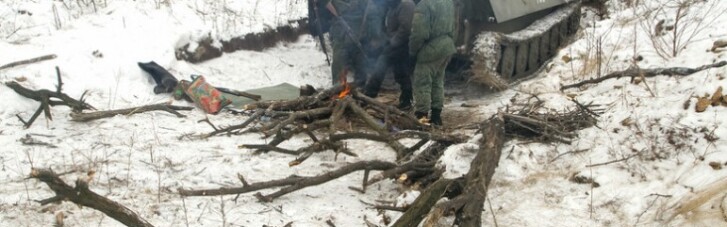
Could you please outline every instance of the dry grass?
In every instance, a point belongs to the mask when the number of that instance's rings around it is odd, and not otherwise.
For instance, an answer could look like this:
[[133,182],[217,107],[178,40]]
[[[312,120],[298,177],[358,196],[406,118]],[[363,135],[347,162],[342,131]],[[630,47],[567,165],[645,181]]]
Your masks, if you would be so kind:
[[662,58],[667,59],[675,57],[690,44],[694,42],[696,37],[710,27],[723,12],[724,9],[718,7],[719,1],[687,0],[669,0],[658,6],[653,8],[644,1],[638,2],[635,7],[640,11],[640,24],[647,33],[650,41],[655,52]]
[[[723,178],[715,182],[706,186],[702,189],[689,196],[686,196],[666,211],[664,222],[669,223],[673,221],[678,216],[684,216],[689,221],[694,222],[698,222],[707,218],[726,218],[721,211],[713,206],[705,210],[699,208],[704,208],[705,204],[709,203],[710,201],[715,202],[723,203],[724,194],[727,192],[727,178]],[[718,207],[723,207],[723,205],[719,205]],[[719,202],[714,200],[719,199]]]

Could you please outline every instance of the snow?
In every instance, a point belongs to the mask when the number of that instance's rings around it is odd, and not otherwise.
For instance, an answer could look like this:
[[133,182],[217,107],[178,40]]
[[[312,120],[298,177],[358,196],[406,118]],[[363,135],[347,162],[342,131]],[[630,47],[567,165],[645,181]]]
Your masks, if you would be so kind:
[[[599,21],[590,10],[584,10],[582,29],[573,43],[561,50],[538,76],[503,92],[470,99],[452,97],[444,112],[465,110],[459,105],[465,102],[481,106],[471,118],[483,120],[510,104],[511,97],[521,101],[535,93],[552,110],[572,109],[569,94],[581,102],[601,104],[607,109],[596,127],[581,130],[573,144],[546,144],[515,140],[505,143],[503,154],[487,195],[493,210],[485,203],[483,225],[493,226],[495,220],[501,226],[725,226],[723,210],[727,169],[712,169],[709,162],[727,164],[727,128],[723,127],[727,106],[714,106],[701,113],[694,112],[695,99],[727,85],[724,68],[711,69],[685,77],[659,76],[634,85],[629,78],[613,79],[579,89],[559,90],[560,86],[596,76],[596,41],[601,40],[603,62],[601,75],[631,67],[634,56],[644,57],[637,65],[642,68],[683,66],[692,67],[727,59],[723,52],[709,52],[714,41],[727,38],[725,1],[710,1],[697,3],[689,18],[704,18],[703,23],[684,23],[687,28],[701,31],[687,41],[676,57],[661,55],[648,35],[658,19],[675,18],[676,9],[658,7],[674,0],[655,0],[630,7],[619,1],[609,1],[610,17]],[[46,226],[52,224],[57,211],[64,213],[67,226],[117,226],[121,224],[92,209],[81,208],[68,202],[41,206],[34,201],[53,196],[47,185],[27,178],[31,167],[51,168],[57,172],[75,171],[62,177],[70,183],[90,170],[97,171],[90,189],[131,208],[156,226],[281,226],[293,221],[293,226],[325,226],[328,219],[338,226],[363,226],[366,220],[383,226],[383,216],[368,205],[380,201],[410,204],[419,192],[386,180],[373,185],[364,195],[346,188],[360,185],[362,172],[280,197],[271,203],[261,203],[252,195],[213,197],[179,197],[176,188],[239,187],[238,172],[252,183],[293,175],[308,176],[330,171],[349,163],[364,160],[395,160],[394,151],[377,142],[355,140],[348,143],[360,157],[338,156],[330,152],[315,155],[298,167],[287,167],[293,157],[274,153],[255,155],[249,150],[236,148],[241,144],[266,142],[255,134],[193,141],[183,135],[211,130],[206,124],[196,122],[207,117],[217,125],[237,124],[246,118],[229,114],[205,115],[201,110],[186,111],[187,119],[160,112],[122,116],[85,123],[70,122],[68,107],[52,107],[53,122],[41,116],[30,129],[24,129],[15,115],[28,119],[39,103],[16,94],[6,86],[0,86],[3,103],[0,115],[0,226]],[[175,60],[174,48],[207,33],[224,39],[273,27],[305,16],[305,0],[272,1],[246,0],[212,1],[97,1],[97,8],[74,1],[0,1],[0,64],[51,54],[58,55],[57,59],[0,70],[0,82],[15,81],[34,89],[53,89],[56,84],[55,65],[60,67],[66,93],[76,98],[88,90],[87,101],[102,110],[172,101],[169,96],[152,94],[153,81],[136,66],[137,62],[155,61],[180,78],[201,73],[210,83],[241,90],[287,82],[295,85],[310,84],[320,88],[329,84],[329,69],[313,38],[304,35],[297,43],[283,44],[263,52],[239,51],[197,65]],[[448,179],[467,173],[479,136],[474,136],[469,142],[449,147],[437,164],[445,167]],[[55,144],[58,148],[21,145],[20,139],[28,134],[35,139]],[[293,149],[311,142],[301,136],[281,145]],[[570,178],[575,175],[592,179],[599,185],[573,183]],[[383,214],[395,221],[401,213],[386,210]],[[61,27],[56,27],[55,7]],[[95,57],[93,51],[99,51],[104,57]],[[622,159],[626,160],[603,165],[599,164]],[[175,105],[192,105],[174,100]]]

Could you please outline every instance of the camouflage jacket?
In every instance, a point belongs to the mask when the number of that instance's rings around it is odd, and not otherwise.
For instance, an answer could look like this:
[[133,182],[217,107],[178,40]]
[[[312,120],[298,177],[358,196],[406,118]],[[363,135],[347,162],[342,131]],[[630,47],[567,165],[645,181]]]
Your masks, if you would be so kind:
[[412,22],[412,18],[414,13],[415,3],[411,0],[401,0],[401,2],[396,6],[388,11],[386,18],[386,29],[389,39],[390,48],[395,49],[399,49],[403,47],[408,48],[409,41],[409,37],[411,33]]
[[423,0],[417,4],[412,21],[412,32],[410,36],[409,47],[409,52],[411,56],[416,56],[418,62],[429,62],[443,58],[456,53],[454,42],[455,16],[455,10],[452,0]]
[[[360,34],[355,34],[359,32],[361,27],[362,22],[364,13],[367,6],[367,0],[318,0],[321,1],[322,9],[326,9],[326,5],[330,2],[333,5],[342,20],[343,19],[350,27],[355,35],[360,36]],[[332,39],[346,39],[346,31],[340,22],[334,18],[331,24],[331,28],[330,33]]]

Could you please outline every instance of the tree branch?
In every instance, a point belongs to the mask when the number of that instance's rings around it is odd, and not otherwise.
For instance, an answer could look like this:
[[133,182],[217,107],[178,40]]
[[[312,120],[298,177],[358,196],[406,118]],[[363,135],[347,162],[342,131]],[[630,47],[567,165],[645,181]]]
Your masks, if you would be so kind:
[[721,61],[711,64],[704,65],[696,68],[675,67],[671,68],[663,68],[645,69],[631,68],[623,71],[615,72],[609,74],[605,76],[598,78],[591,79],[583,81],[573,84],[562,86],[561,90],[580,87],[587,84],[596,84],[604,81],[610,79],[625,77],[634,77],[638,76],[649,77],[653,77],[661,75],[672,76],[687,76],[695,73],[701,71],[711,68],[718,68],[727,65],[727,61]]
[[102,111],[91,112],[85,113],[80,112],[76,113],[71,113],[71,121],[82,122],[86,122],[106,118],[113,117],[117,115],[132,115],[134,114],[152,111],[165,111],[175,115],[178,117],[184,117],[186,116],[181,114],[176,110],[190,110],[194,109],[193,107],[177,106],[161,103],[163,104],[154,104],[137,107],[123,109]]
[[56,196],[38,201],[43,205],[64,200],[68,200],[79,205],[89,207],[98,210],[127,226],[142,227],[152,227],[152,225],[133,211],[122,205],[116,202],[90,191],[88,184],[89,179],[84,180],[78,179],[75,187],[68,185],[52,171],[47,169],[32,169],[29,177],[35,178],[47,184],[56,194]]

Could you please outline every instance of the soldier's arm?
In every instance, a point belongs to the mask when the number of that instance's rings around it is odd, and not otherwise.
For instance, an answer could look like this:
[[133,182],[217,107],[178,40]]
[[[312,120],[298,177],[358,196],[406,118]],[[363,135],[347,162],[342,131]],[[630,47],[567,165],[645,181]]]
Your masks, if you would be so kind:
[[430,16],[428,10],[424,4],[420,3],[415,9],[412,21],[412,26],[409,44],[409,52],[410,56],[416,56],[419,51],[423,46],[426,40],[430,39],[430,30],[429,26]]
[[401,9],[398,15],[397,19],[399,23],[398,29],[390,41],[392,48],[396,48],[402,45],[410,37],[412,26],[412,22],[414,11],[415,5],[410,1],[402,1]]

